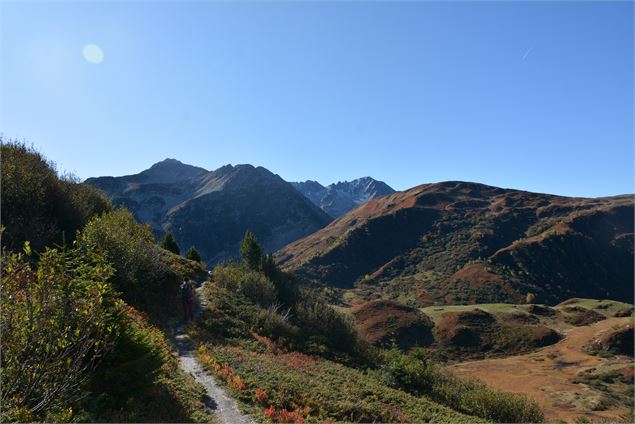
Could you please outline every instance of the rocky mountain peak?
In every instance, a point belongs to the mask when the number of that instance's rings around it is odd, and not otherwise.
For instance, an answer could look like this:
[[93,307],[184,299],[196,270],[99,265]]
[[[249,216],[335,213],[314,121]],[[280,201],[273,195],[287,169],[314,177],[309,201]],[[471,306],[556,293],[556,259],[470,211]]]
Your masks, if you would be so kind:
[[331,216],[337,217],[362,204],[373,198],[394,193],[395,191],[385,183],[367,176],[350,181],[340,181],[325,187],[315,181],[308,180],[303,182],[295,182],[291,183],[294,187]]
[[87,183],[99,188],[111,197],[115,203],[124,205],[131,210],[139,221],[151,225],[158,236],[170,231],[184,249],[195,244],[209,266],[228,258],[237,256],[240,242],[246,230],[254,231],[266,251],[274,251],[327,225],[331,218],[281,178],[265,168],[246,164],[226,165],[212,171],[182,163],[174,159],[167,159],[138,174],[124,177],[104,177],[88,179]]
[[148,169],[138,174],[138,182],[147,184],[156,183],[172,183],[186,180],[193,177],[207,172],[207,170],[203,168],[185,164],[175,159],[167,158],[165,160],[155,163]]

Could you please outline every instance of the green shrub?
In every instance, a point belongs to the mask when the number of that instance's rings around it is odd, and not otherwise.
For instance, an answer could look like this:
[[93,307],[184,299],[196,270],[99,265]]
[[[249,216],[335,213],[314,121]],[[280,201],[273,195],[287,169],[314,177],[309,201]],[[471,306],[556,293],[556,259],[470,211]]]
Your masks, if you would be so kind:
[[263,275],[259,273],[252,272],[244,274],[239,282],[239,289],[241,293],[253,302],[263,307],[269,307],[277,302],[277,295],[275,287],[273,283]]
[[227,266],[217,265],[213,270],[210,278],[213,283],[219,287],[225,289],[234,291],[238,290],[239,283],[245,271],[239,267],[233,266]]
[[[40,257],[36,268],[28,262],[24,255],[3,253],[1,295],[3,300],[0,325],[2,348],[0,380],[2,388],[2,409],[3,419],[32,421],[42,419],[47,413],[64,415],[67,408],[82,395],[81,384],[101,360],[113,347],[118,328],[116,324],[120,306],[106,280],[112,275],[112,268],[101,256],[75,250],[61,251],[48,248]],[[28,257],[31,252],[27,243],[24,250]]]
[[115,268],[115,273],[112,280],[116,289],[122,292],[127,300],[135,304],[143,294],[142,280],[154,279],[163,267],[160,257],[159,249],[154,244],[155,240],[149,225],[142,225],[138,223],[127,209],[120,208],[114,211],[104,214],[90,221],[82,231],[78,239],[78,243],[81,247],[101,252]]
[[175,254],[180,255],[180,251],[181,251],[180,247],[174,238],[172,234],[168,232],[165,235],[162,239],[160,243],[160,246],[164,249]]
[[307,345],[313,353],[324,353],[324,346],[328,350],[335,350],[340,352],[351,353],[355,352],[361,342],[360,341],[354,326],[350,320],[327,304],[319,300],[310,297],[306,299],[302,298],[295,307],[295,322],[301,329],[301,333]]
[[230,267],[216,266],[213,271],[211,279],[221,287],[231,291],[238,292],[254,303],[264,307],[268,307],[277,302],[277,293],[274,284],[261,273],[237,267]]
[[[208,299],[222,314],[242,319],[248,328],[262,335],[285,344],[291,344],[305,351],[333,358],[340,354],[348,354],[348,358],[338,358],[342,360],[350,360],[352,356],[364,356],[365,345],[359,338],[352,322],[334,309],[308,292],[299,292],[292,279],[277,269],[274,275],[275,281],[267,278],[263,272],[256,272],[243,267],[218,265],[214,268],[211,278],[212,284],[208,291]],[[209,295],[210,290],[223,297],[222,301]],[[281,298],[279,287],[284,294],[284,302]],[[216,285],[222,292],[212,289]]]
[[200,263],[202,259],[200,254],[198,250],[194,247],[196,246],[191,246],[188,250],[186,254],[186,258],[193,261],[198,262]]
[[34,149],[20,142],[4,139],[0,135],[0,164],[2,187],[2,199],[1,220],[5,230],[2,237],[3,246],[13,250],[19,250],[26,241],[30,242],[33,249],[40,252],[44,247],[73,241],[77,231],[85,225],[91,217],[112,209],[112,204],[105,196],[93,188],[80,183],[73,177],[59,177],[55,169],[55,165]]
[[201,272],[200,265],[162,249],[154,243],[154,238],[150,226],[139,224],[128,210],[120,208],[91,220],[81,232],[77,241],[79,248],[99,252],[107,258],[115,270],[112,283],[127,303],[149,314],[155,323],[166,325],[180,315],[177,299],[180,280],[186,276],[191,276],[197,270]]
[[300,329],[292,324],[289,319],[290,310],[284,310],[278,305],[273,305],[266,309],[261,309],[257,315],[253,325],[254,331],[260,335],[268,337],[277,342],[284,345],[294,340],[298,339],[300,333]]
[[[214,340],[240,338],[251,338],[251,328],[261,308],[255,305],[244,296],[232,288],[227,288],[213,283],[206,285],[202,294],[207,300],[208,308],[204,309],[197,320],[197,325],[192,328],[192,334],[196,339],[205,340]],[[213,274],[218,275],[220,269],[215,269]],[[222,270],[220,274],[227,275]]]

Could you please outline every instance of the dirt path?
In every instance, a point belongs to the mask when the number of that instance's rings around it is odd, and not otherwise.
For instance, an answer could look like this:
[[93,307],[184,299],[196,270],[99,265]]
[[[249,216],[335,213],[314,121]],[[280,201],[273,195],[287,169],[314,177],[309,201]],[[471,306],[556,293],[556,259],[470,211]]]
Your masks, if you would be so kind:
[[[564,339],[558,343],[530,354],[506,358],[467,362],[448,367],[458,375],[476,377],[491,387],[510,392],[524,393],[535,399],[541,406],[548,422],[560,420],[571,422],[578,416],[585,416],[591,419],[618,419],[628,411],[612,409],[604,411],[592,411],[594,402],[598,402],[602,394],[582,384],[575,384],[571,382],[578,373],[601,364],[605,359],[583,352],[581,348],[598,335],[614,326],[631,322],[632,318],[612,318],[601,321],[593,325],[575,328],[569,331]],[[624,366],[632,365],[632,359],[624,358]]]
[[[206,404],[214,413],[220,424],[255,424],[255,420],[239,411],[236,401],[228,395],[224,389],[220,387],[199,362],[196,356],[194,344],[185,331],[185,325],[181,324],[176,329],[175,336],[179,359],[181,369],[193,376],[196,381],[204,386],[207,392],[208,400]],[[205,303],[203,297],[199,295],[202,287],[196,290],[201,303],[199,307],[205,307]]]

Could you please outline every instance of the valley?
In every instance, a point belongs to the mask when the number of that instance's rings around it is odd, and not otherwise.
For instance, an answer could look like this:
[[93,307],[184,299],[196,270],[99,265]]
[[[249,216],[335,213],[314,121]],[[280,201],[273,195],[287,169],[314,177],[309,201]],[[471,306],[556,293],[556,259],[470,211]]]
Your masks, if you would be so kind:
[[[457,181],[421,185],[399,193],[368,177],[320,188],[310,181],[297,187],[262,167],[231,164],[210,172],[169,158],[134,176],[89,178],[85,183],[64,179],[39,153],[17,141],[2,144],[3,197],[12,201],[2,209],[3,297],[14,300],[2,308],[3,380],[12,384],[1,419],[13,422],[49,421],[196,422],[524,422],[632,422],[633,394],[633,197],[572,198],[519,191]],[[188,298],[196,305],[195,317],[182,316],[184,279],[199,287]],[[38,378],[48,381],[42,390],[32,390]],[[338,212],[325,212],[336,205],[353,208]],[[76,362],[62,359],[77,351]],[[307,184],[319,194],[306,193]]]
[[632,330],[632,317],[625,318],[611,318],[586,326],[569,329],[560,342],[532,353],[507,358],[465,362],[450,366],[451,370],[460,376],[479,379],[494,389],[526,394],[537,401],[545,413],[546,420],[550,422],[564,421],[571,422],[583,418],[592,422],[605,420],[612,422],[621,421],[632,417],[633,367],[633,357],[616,355],[604,357],[587,353],[583,349],[596,338],[616,327],[623,327],[630,324]]
[[[577,420],[621,422],[632,418],[633,392],[633,305],[609,300],[571,299],[554,307],[532,304],[482,304],[459,306],[440,306],[421,308],[422,317],[416,320],[411,317],[415,312],[395,305],[375,307],[377,315],[373,325],[368,326],[369,318],[353,310],[360,334],[375,344],[394,343],[399,346],[425,346],[429,356],[443,363],[457,376],[477,379],[497,390],[523,394],[537,401],[544,412],[547,422],[573,422]],[[544,337],[546,328],[556,337]],[[581,322],[579,316],[592,317]],[[501,331],[501,326],[509,326],[507,331]]]

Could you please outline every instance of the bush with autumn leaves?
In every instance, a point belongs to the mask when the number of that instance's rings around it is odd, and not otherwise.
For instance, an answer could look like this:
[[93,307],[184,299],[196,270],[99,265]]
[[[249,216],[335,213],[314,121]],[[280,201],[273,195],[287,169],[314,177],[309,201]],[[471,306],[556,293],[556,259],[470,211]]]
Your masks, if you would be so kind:
[[346,366],[321,357],[295,352],[285,352],[276,348],[265,338],[260,337],[254,342],[247,341],[225,345],[200,345],[198,352],[201,362],[217,376],[226,385],[232,396],[239,400],[250,414],[259,421],[293,423],[316,422],[465,422],[479,423],[481,419],[459,413],[423,397],[419,397],[388,386],[362,370]]

